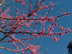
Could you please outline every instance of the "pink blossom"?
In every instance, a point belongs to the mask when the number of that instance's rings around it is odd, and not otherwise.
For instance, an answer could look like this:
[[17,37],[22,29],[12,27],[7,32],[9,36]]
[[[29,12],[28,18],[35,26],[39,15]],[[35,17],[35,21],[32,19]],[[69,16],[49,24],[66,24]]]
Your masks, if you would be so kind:
[[66,17],[70,16],[68,15],[67,13]]
[[44,18],[46,21],[48,19],[46,15]]
[[24,31],[27,33],[30,31],[26,30]]
[[38,35],[43,35],[45,31],[46,30],[41,30],[39,34],[38,32]]
[[39,36],[36,37],[39,38]]
[[16,10],[17,11],[19,11],[18,7]]
[[0,8],[0,13],[2,13],[2,10]]
[[49,7],[44,5],[44,8],[48,8]]
[[48,36],[48,34],[44,34],[44,36]]
[[31,52],[32,54],[36,54],[36,49],[32,49]]
[[11,35],[13,39],[15,37],[12,33]]
[[9,14],[6,16],[9,18],[11,18]]
[[63,27],[61,27],[60,30],[63,30]]
[[44,7],[41,7],[41,9],[44,9]]
[[20,43],[22,41],[19,39],[15,39],[17,43]]
[[51,0],[50,3],[53,3]]
[[16,45],[14,41],[12,41],[12,44],[15,46]]
[[54,22],[54,18],[53,17],[49,17],[49,18],[48,22],[49,20],[52,24]]
[[39,7],[39,10],[41,10],[41,7]]
[[54,35],[54,34],[51,30],[49,34],[50,36]]
[[57,25],[58,28],[60,28],[60,25]]
[[30,50],[30,48],[29,47],[25,47],[25,50]]
[[23,22],[24,24],[24,20],[20,20],[22,24]]
[[40,30],[40,33],[44,33],[46,31],[44,30]]
[[25,0],[20,0],[20,4],[21,3]]
[[27,21],[32,22],[34,21],[30,19]]
[[32,49],[34,48],[34,46],[30,44],[29,43],[29,48]]
[[33,33],[36,33],[37,31],[38,30],[34,30]]
[[26,46],[24,45],[26,44],[22,43],[23,46]]
[[61,36],[64,34],[62,32],[58,34]]
[[54,36],[53,41],[57,41],[57,38],[55,37]]
[[56,4],[50,4],[49,7],[51,7],[55,5]]
[[64,12],[63,15],[66,15],[66,12]]
[[14,0],[17,2],[19,2],[19,0]]
[[27,23],[24,24],[28,27],[29,27],[31,26]]
[[67,32],[71,32],[71,31],[68,27],[67,30],[66,28]]
[[58,39],[59,40],[60,40],[59,36]]
[[10,9],[5,9],[7,10],[3,13],[6,14],[9,10]]
[[37,14],[33,13],[32,15],[35,16]]
[[57,11],[61,14],[63,12],[61,11]]
[[53,34],[55,35],[59,34],[57,33],[57,32]]

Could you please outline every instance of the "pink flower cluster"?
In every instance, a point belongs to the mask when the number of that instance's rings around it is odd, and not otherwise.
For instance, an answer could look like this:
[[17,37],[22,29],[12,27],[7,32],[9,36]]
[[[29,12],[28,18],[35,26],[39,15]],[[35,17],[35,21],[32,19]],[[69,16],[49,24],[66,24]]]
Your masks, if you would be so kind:
[[[9,38],[5,41],[8,43],[10,43],[11,42],[16,49],[8,48],[0,47],[2,49],[4,49],[15,52],[21,52],[23,54],[27,54],[25,51],[30,51],[30,53],[29,54],[35,54],[40,53],[38,51],[40,47],[37,45],[32,45],[28,43],[27,41],[29,41],[33,39],[39,38],[43,36],[49,37],[54,41],[60,40],[59,36],[61,36],[65,34],[69,34],[67,33],[72,32],[69,28],[65,28],[62,26],[57,24],[59,23],[56,23],[56,20],[59,20],[59,17],[65,16],[68,17],[70,13],[71,15],[72,13],[70,12],[68,13],[64,12],[64,14],[61,10],[61,13],[60,11],[58,15],[54,17],[55,16],[49,16],[49,13],[48,12],[44,13],[47,15],[43,16],[43,12],[41,15],[36,14],[41,10],[45,10],[44,9],[48,8],[47,11],[50,11],[53,7],[54,6],[57,4],[52,4],[54,3],[50,1],[50,4],[49,5],[45,5],[43,6],[45,0],[39,1],[37,0],[37,2],[35,6],[33,7],[36,9],[32,9],[31,6],[34,4],[30,3],[33,1],[31,0],[30,0],[29,11],[28,9],[29,13],[27,13],[27,14],[23,12],[23,14],[21,15],[19,15],[19,10],[17,7],[15,14],[16,14],[15,18],[14,16],[10,16],[10,14],[6,14],[9,10],[10,9],[6,9],[5,12],[2,12],[1,8],[0,11],[0,19],[1,21],[0,32],[4,34],[5,35],[7,35],[3,37],[0,41],[1,42],[7,37]],[[12,0],[15,1],[18,3],[19,2],[22,4],[27,7],[28,6],[24,3],[28,0]],[[55,27],[58,27],[60,30],[60,32],[54,32],[52,31],[56,29],[53,27]],[[17,39],[16,34],[19,35],[20,34],[24,35],[22,37],[24,36],[24,38],[18,38]],[[45,27],[45,22],[49,22],[51,24],[47,24],[47,27]],[[37,27],[38,29],[42,29],[38,31],[37,32],[36,27]],[[21,47],[16,44],[21,44],[22,46]],[[19,50],[19,46],[21,49],[22,50]],[[36,25],[40,24],[39,25],[39,26]],[[29,34],[29,36],[26,35]],[[41,23],[41,28],[40,26]],[[25,41],[26,41],[26,42],[22,42]],[[37,15],[37,19],[36,17]]]

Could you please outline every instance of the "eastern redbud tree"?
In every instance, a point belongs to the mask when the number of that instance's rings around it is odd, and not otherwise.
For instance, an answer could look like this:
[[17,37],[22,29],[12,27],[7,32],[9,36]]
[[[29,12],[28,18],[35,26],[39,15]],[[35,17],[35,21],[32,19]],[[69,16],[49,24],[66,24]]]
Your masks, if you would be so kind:
[[[15,14],[15,16],[13,13],[12,17],[8,12],[11,10],[9,9],[5,9],[5,11],[2,10],[4,9],[0,9],[0,33],[4,34],[4,36],[2,36],[0,40],[0,44],[3,43],[9,43],[9,45],[5,46],[7,47],[1,45],[0,48],[1,49],[5,49],[9,51],[16,52],[14,53],[21,52],[21,54],[41,54],[39,53],[40,51],[40,46],[38,45],[33,45],[27,41],[31,41],[31,40],[43,37],[43,36],[48,37],[52,39],[54,41],[60,40],[59,36],[61,36],[65,34],[69,34],[67,33],[72,32],[69,28],[65,28],[57,23],[56,21],[60,20],[59,19],[59,17],[63,17],[64,16],[68,17],[70,13],[71,14],[72,14],[71,12],[65,13],[67,12],[62,12],[62,8],[59,12],[60,13],[56,15],[58,16],[50,16],[49,14],[51,10],[52,10],[54,6],[58,4],[57,3],[55,4],[50,0],[51,1],[47,1],[47,2],[51,2],[46,4],[45,1],[47,0],[10,0],[11,2],[15,2],[24,6],[25,7],[21,7],[25,9],[23,11],[22,9],[22,14],[20,14],[19,9],[19,8],[16,9]],[[60,32],[53,32],[54,28],[55,27],[59,27],[56,29],[60,29]],[[4,0],[0,0],[0,6],[6,1]],[[9,46],[12,46],[10,45],[14,46],[14,48]]]

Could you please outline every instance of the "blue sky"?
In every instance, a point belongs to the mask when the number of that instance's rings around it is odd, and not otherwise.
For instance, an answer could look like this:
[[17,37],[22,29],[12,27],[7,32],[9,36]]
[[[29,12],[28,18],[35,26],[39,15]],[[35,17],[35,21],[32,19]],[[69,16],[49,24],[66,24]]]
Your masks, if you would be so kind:
[[[72,33],[67,34],[69,35],[64,35],[59,38],[61,39],[55,42],[50,38],[48,37],[42,37],[38,39],[35,39],[29,42],[33,42],[31,43],[35,44],[39,42],[42,42],[37,45],[40,45],[41,48],[41,46],[44,48],[40,50],[44,52],[41,52],[41,54],[46,51],[47,47],[48,48],[48,52],[45,54],[62,54],[60,53],[65,54],[69,53],[68,52],[67,46],[68,44],[72,39]],[[52,0],[53,3],[60,3],[52,8],[54,9],[50,11],[50,16],[55,16],[59,13],[57,12],[61,10],[62,7],[63,9],[63,13],[64,11],[68,13],[68,11],[72,12],[72,6],[71,8],[72,2],[72,0]],[[11,2],[6,1],[9,3],[3,3],[3,5],[8,5],[8,4],[10,5],[6,8],[10,8],[10,12],[8,13],[12,16],[13,14],[15,17],[14,13],[16,8],[20,8],[18,9],[21,11],[19,11],[21,14],[23,9],[25,13],[25,9],[26,9],[23,5],[19,3],[14,3],[16,2],[12,3],[12,0],[9,1]],[[69,17],[63,17],[65,18],[61,17],[63,18],[59,18],[58,23],[65,28],[66,28],[72,27],[72,14],[70,14]],[[11,53],[9,54],[13,54],[13,52],[10,52],[6,50],[2,49],[0,49],[1,54],[6,54],[4,53],[8,54]],[[5,43],[0,43],[0,47],[1,46],[11,45],[10,47],[12,47],[12,46],[11,44]],[[54,32],[55,31],[58,31],[60,29],[55,28]],[[3,7],[4,6],[0,6],[1,10]],[[20,34],[18,38],[21,38],[19,37],[23,35],[21,35]],[[1,34],[0,32],[1,36],[3,36],[2,32]],[[46,23],[45,26],[49,24],[47,23]],[[49,2],[46,2],[47,5]],[[34,3],[36,0],[32,3],[34,4]],[[15,9],[14,7],[15,5]],[[18,6],[19,6],[20,7],[18,7]],[[4,9],[4,11],[5,11],[5,10]],[[38,31],[38,28],[37,29]],[[57,37],[57,36],[56,35],[56,37]],[[71,28],[71,29],[72,29],[72,28]]]

